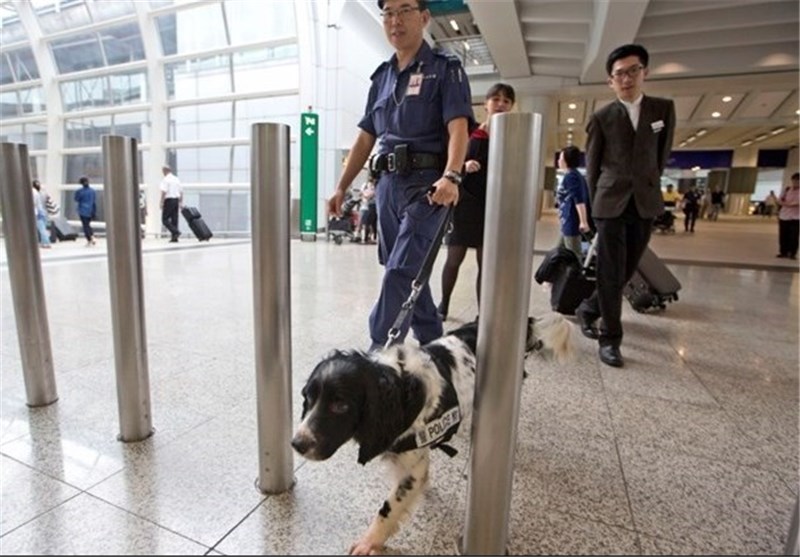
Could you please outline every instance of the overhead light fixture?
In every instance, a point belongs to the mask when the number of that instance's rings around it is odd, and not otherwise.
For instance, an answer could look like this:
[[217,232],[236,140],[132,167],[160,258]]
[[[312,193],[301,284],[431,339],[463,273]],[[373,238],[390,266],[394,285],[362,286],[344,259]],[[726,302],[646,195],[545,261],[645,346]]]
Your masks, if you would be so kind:
[[457,23],[454,19],[450,19],[449,22],[452,29],[457,32],[459,31],[459,27]]
[[695,172],[696,172],[700,170],[702,168],[699,166],[694,166],[690,169]]
[[774,129],[769,133],[772,135],[776,135],[783,132],[786,128],[782,126]]
[[745,147],[750,145],[754,142],[751,140],[747,140],[743,142],[742,141],[741,146]]
[[474,65],[479,65],[479,63],[478,59],[475,59],[474,57],[473,61]]
[[796,114],[799,115],[800,115],[800,109],[798,109],[797,111],[796,109]]
[[731,102],[733,99],[731,96],[727,95],[722,97],[722,101],[725,103]]
[[575,119],[573,118],[568,118],[567,121],[568,124],[573,124],[575,123]]
[[686,141],[682,142],[679,145],[679,147],[684,147],[686,145]]
[[696,134],[699,138],[707,133],[707,130],[705,129],[701,129],[696,132]]
[[690,143],[696,140],[697,138],[693,135],[689,137],[685,140],[688,143]]
[[711,116],[714,118],[719,118],[721,115],[721,113],[717,111],[713,112],[712,112]]
[[466,41],[463,41],[463,44],[465,51],[469,51],[471,47],[470,48],[470,44]]
[[569,109],[574,110],[577,108],[577,104],[575,103],[569,103],[568,106]]
[[761,134],[755,138],[755,141],[760,141],[767,138],[769,136],[766,134]]

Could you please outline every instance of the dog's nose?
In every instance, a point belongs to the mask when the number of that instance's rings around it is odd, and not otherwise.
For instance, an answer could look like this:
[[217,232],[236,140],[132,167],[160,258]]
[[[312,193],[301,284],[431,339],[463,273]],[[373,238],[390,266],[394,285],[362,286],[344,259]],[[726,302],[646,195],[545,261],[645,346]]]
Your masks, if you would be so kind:
[[311,448],[312,444],[311,440],[307,437],[298,435],[295,435],[291,442],[292,447],[301,455],[303,455]]

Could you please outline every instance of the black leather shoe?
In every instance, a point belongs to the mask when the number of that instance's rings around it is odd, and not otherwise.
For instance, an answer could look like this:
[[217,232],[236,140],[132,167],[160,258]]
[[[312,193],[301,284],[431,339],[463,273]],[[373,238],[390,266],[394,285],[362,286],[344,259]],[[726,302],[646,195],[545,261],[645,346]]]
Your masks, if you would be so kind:
[[596,319],[592,320],[582,311],[576,309],[575,314],[579,324],[582,334],[589,339],[596,340],[599,338],[599,334],[594,325]]
[[611,345],[606,345],[604,346],[600,346],[599,353],[600,360],[607,365],[614,367],[623,367],[624,363],[623,358],[618,347]]

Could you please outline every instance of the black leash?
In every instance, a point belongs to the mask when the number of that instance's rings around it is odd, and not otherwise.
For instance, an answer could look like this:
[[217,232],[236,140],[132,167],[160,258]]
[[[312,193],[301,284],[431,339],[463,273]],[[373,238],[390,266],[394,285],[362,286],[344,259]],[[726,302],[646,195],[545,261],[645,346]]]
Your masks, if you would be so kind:
[[441,247],[442,241],[452,216],[454,205],[449,205],[446,209],[446,213],[429,248],[422,266],[412,284],[411,292],[409,298],[404,302],[398,315],[393,325],[388,332],[388,337],[384,349],[389,348],[399,336],[402,325],[412,310],[421,291],[427,282],[431,273],[436,257]]

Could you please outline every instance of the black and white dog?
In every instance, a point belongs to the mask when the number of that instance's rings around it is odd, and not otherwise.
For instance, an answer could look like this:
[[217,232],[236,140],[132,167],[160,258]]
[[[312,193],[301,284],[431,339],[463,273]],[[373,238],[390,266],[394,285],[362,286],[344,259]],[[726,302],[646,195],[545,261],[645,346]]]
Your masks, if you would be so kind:
[[[427,484],[431,448],[451,449],[445,443],[472,413],[476,361],[477,321],[465,325],[424,346],[397,345],[371,353],[359,351],[335,351],[316,366],[302,390],[303,406],[302,421],[291,443],[299,454],[310,460],[324,460],[332,456],[343,444],[352,439],[359,445],[358,462],[363,465],[379,455],[390,463],[395,484],[368,529],[350,549],[350,554],[377,554],[390,536],[398,530],[400,521],[410,512]],[[538,352],[563,360],[572,353],[572,325],[560,314],[553,313],[540,318],[529,318],[525,353]]]

